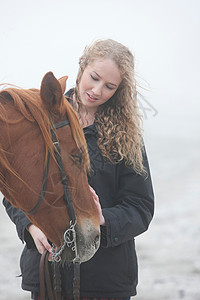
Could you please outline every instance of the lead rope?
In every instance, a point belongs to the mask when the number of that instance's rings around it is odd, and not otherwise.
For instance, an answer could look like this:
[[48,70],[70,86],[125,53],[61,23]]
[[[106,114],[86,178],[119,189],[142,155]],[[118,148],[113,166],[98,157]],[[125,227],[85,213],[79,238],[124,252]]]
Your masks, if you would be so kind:
[[[73,224],[71,220],[70,223],[70,228],[65,231],[64,236],[64,242],[62,246],[58,252],[56,252],[55,247],[53,244],[52,251],[54,264],[59,264],[61,260],[61,255],[65,247],[66,246],[72,249],[75,253],[75,257],[73,260],[74,269],[73,286],[73,296],[74,300],[79,300],[80,298],[80,257],[78,256],[77,249],[76,235],[75,226],[77,224]],[[58,292],[60,292],[59,283],[60,282],[59,278],[56,278],[56,274],[54,274],[54,282],[56,283],[53,288],[57,288]],[[59,277],[58,274],[57,272],[57,276]]]
[[79,300],[80,298],[80,263],[78,262],[74,262],[74,271],[73,286],[73,294],[74,300]]
[[49,300],[61,300],[61,280],[60,267],[61,255],[65,247],[66,246],[72,249],[75,253],[75,257],[73,260],[74,269],[73,286],[73,300],[80,300],[80,258],[78,255],[77,250],[75,224],[70,220],[70,228],[65,231],[64,236],[64,242],[62,246],[57,253],[53,244],[52,247],[53,271],[53,289],[52,289],[49,272],[48,267],[48,253],[47,251],[42,255],[40,263],[40,292],[41,294],[40,299],[45,300],[46,295],[45,290],[47,290]]
[[51,300],[55,300],[53,291],[52,286],[50,273],[48,259],[49,254],[47,250],[42,254],[40,262],[40,300],[44,300],[46,299]]

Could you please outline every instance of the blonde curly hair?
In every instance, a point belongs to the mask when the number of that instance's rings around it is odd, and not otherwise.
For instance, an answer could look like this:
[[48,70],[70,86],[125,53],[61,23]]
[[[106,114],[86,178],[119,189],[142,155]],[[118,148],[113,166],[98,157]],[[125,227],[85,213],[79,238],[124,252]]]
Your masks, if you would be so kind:
[[79,84],[85,68],[96,60],[110,58],[115,62],[119,69],[122,80],[115,94],[105,103],[99,107],[95,115],[95,124],[97,125],[98,133],[98,145],[104,157],[108,159],[112,163],[118,163],[123,160],[125,161],[126,165],[131,166],[137,174],[145,174],[145,169],[143,165],[143,158],[142,154],[143,150],[142,127],[142,121],[137,104],[137,96],[136,83],[134,71],[134,57],[131,51],[125,46],[118,42],[111,39],[107,39],[105,40],[97,40],[90,45],[86,47],[79,61],[79,69],[76,82],[75,92],[75,99],[78,104],[79,110],[81,105],[81,100],[79,94]]

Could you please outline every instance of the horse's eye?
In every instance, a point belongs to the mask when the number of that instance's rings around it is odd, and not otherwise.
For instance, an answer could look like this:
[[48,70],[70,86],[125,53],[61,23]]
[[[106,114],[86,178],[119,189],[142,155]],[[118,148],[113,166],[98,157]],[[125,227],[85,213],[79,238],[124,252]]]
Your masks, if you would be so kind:
[[72,155],[71,153],[71,157],[74,162],[78,164],[81,164],[82,162],[82,156],[80,155],[75,154],[77,155]]

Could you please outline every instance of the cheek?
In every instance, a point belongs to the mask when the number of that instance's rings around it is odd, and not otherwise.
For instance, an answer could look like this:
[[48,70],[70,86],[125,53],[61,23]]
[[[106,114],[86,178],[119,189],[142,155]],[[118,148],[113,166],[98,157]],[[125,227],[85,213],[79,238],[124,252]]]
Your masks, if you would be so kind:
[[82,92],[86,90],[90,87],[91,83],[90,84],[90,79],[87,74],[87,73],[84,72],[81,79],[79,86],[80,92],[82,91]]
[[114,95],[115,91],[105,91],[104,93],[104,97],[105,101],[107,101]]

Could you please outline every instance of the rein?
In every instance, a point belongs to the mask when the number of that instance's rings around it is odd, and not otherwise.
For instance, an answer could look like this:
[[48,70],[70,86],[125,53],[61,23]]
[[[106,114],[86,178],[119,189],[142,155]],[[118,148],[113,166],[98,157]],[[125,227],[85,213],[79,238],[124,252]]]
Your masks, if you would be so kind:
[[[76,254],[73,260],[74,268],[73,291],[73,296],[75,300],[80,299],[80,257],[78,256],[75,225],[76,227],[76,218],[68,187],[68,180],[64,168],[61,156],[61,151],[58,140],[55,133],[54,128],[58,129],[70,124],[68,118],[66,120],[59,122],[53,125],[51,122],[51,138],[53,143],[55,147],[54,152],[57,163],[59,168],[61,181],[64,190],[64,194],[63,198],[67,206],[70,222],[70,227],[65,231],[64,236],[64,240],[63,244],[58,252],[56,252],[54,244],[52,247],[53,266],[53,273],[54,289],[52,289],[51,279],[48,261],[48,251],[44,252],[41,258],[40,265],[40,299],[45,300],[46,292],[49,300],[61,300],[61,288],[60,267],[59,263],[61,260],[61,255],[66,245]],[[50,154],[48,150],[47,163],[45,168],[43,181],[42,188],[39,199],[37,203],[33,209],[26,214],[31,215],[37,211],[41,204],[45,196],[49,167],[49,160]]]

